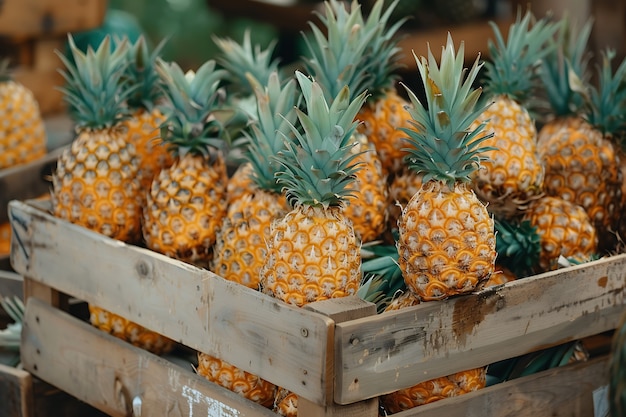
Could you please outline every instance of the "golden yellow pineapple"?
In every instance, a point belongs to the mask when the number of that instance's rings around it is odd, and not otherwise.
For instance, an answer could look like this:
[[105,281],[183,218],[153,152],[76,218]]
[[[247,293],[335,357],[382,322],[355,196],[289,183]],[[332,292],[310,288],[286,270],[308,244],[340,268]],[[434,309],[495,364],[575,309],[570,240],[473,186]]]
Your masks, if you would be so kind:
[[393,230],[397,230],[397,225],[403,208],[421,187],[423,182],[422,179],[423,175],[405,167],[395,174],[391,180],[389,186],[389,227]]
[[214,357],[203,354],[199,354],[198,365],[196,372],[208,379],[250,400],[258,403],[268,408],[273,406],[277,391],[277,387],[253,374],[244,371]]
[[615,233],[619,228],[623,210],[624,184],[620,146],[617,142],[626,125],[622,116],[626,103],[626,94],[622,85],[626,75],[626,60],[613,72],[612,65],[613,52],[606,50],[600,66],[596,85],[579,80],[571,86],[582,94],[584,100],[583,117],[586,122],[576,126],[569,126],[560,130],[541,144],[540,152],[546,168],[546,194],[564,198],[583,207],[596,228],[600,245],[599,250],[603,252],[611,252],[616,242]]
[[298,417],[298,412],[297,410],[298,406],[298,395],[288,390],[283,388],[279,388],[274,402],[273,411],[277,413],[280,417]]
[[250,167],[249,177],[253,187],[241,191],[241,196],[230,203],[228,211],[218,232],[210,269],[223,278],[237,282],[251,288],[258,289],[259,281],[259,271],[267,255],[266,242],[270,235],[271,222],[284,215],[290,208],[282,191],[282,185],[277,182],[275,174],[281,167],[273,158],[285,148],[285,141],[292,140],[291,126],[295,121],[295,106],[297,99],[295,79],[289,79],[283,84],[276,71],[270,77],[266,86],[256,82],[257,115],[252,123],[248,147],[244,154],[245,158],[245,165]]
[[[132,243],[139,242],[141,234],[141,208],[140,185],[138,177],[139,169],[134,147],[128,140],[125,129],[120,125],[129,112],[124,102],[131,90],[126,89],[122,75],[126,66],[127,40],[119,41],[112,49],[110,38],[106,37],[95,51],[91,48],[85,54],[75,46],[73,39],[69,36],[70,50],[74,58],[73,62],[60,53],[59,54],[66,68],[63,73],[67,83],[63,90],[78,130],[78,135],[67,150],[59,157],[56,170],[52,175],[53,185],[51,196],[53,212],[56,216],[119,240]],[[122,317],[90,304],[90,320],[94,326],[152,352],[160,354],[172,349],[174,342]]]
[[528,202],[538,197],[543,193],[544,169],[536,148],[537,134],[535,125],[524,103],[537,81],[536,71],[541,59],[550,49],[547,45],[558,27],[546,19],[540,20],[531,25],[531,13],[527,12],[522,19],[519,14],[514,22],[510,27],[506,43],[497,25],[491,23],[496,37],[496,42],[489,41],[490,61],[485,63],[486,73],[486,89],[491,96],[492,105],[482,114],[476,123],[487,122],[486,130],[495,134],[483,144],[494,148],[484,153],[486,158],[481,168],[473,174],[474,188],[479,198],[488,204],[489,211],[501,217],[512,217],[518,215]]
[[[374,14],[365,23],[360,4],[353,0],[349,11],[345,3],[334,0],[325,2],[325,14],[322,20],[323,27],[311,24],[312,32],[306,40],[309,54],[304,62],[310,74],[322,87],[328,101],[337,96],[344,86],[348,86],[353,98],[369,87],[370,70],[373,64],[371,48],[381,49],[386,20],[379,22]],[[354,151],[361,168],[356,174],[356,183],[354,196],[350,197],[344,213],[352,221],[355,232],[361,241],[365,243],[375,240],[381,236],[388,226],[387,179],[375,146],[363,135]],[[379,16],[382,2],[377,7]]]
[[541,248],[539,262],[540,272],[557,269],[559,257],[570,258],[581,261],[589,259],[597,253],[598,240],[595,227],[586,212],[581,206],[566,199],[552,196],[545,196],[540,199],[533,201],[525,211],[523,218],[536,228],[536,232],[540,238]]
[[0,118],[3,122],[0,131],[0,169],[26,163],[46,155],[46,134],[43,120],[40,112],[38,103],[32,91],[22,84],[12,79],[10,75],[9,63],[7,59],[0,61]]
[[123,121],[123,125],[127,130],[128,139],[135,145],[139,166],[139,172],[142,190],[148,190],[155,175],[163,168],[169,166],[173,163],[173,158],[161,139],[159,130],[165,119],[159,105],[162,99],[161,83],[156,68],[156,62],[164,43],[159,44],[151,53],[144,37],[140,36],[128,50],[129,65],[127,67],[125,75],[129,81],[127,85],[133,90],[127,101],[131,113],[129,118]]
[[449,35],[439,66],[430,50],[427,58],[416,59],[426,97],[426,105],[422,104],[415,94],[406,86],[412,105],[410,112],[416,128],[405,130],[412,145],[408,168],[423,174],[423,185],[404,208],[398,223],[399,238],[397,244],[399,263],[407,286],[423,300],[435,300],[471,291],[484,281],[489,279],[494,270],[496,242],[493,219],[485,206],[476,196],[471,188],[470,177],[479,167],[487,149],[482,145],[490,136],[483,133],[484,123],[474,128],[469,128],[484,108],[474,108],[482,90],[470,87],[481,67],[477,59],[464,80],[464,48],[462,43],[456,54],[453,42]]
[[256,186],[252,178],[253,168],[251,164],[247,161],[243,161],[235,170],[228,180],[227,188],[228,204],[233,204],[242,196],[252,191]]
[[78,49],[70,34],[69,45],[74,60],[73,62],[58,52],[66,68],[62,70],[66,83],[62,90],[78,130],[77,135],[71,144],[58,159],[57,168],[52,176],[53,187],[51,192],[52,208],[54,215],[116,239],[134,243],[139,241],[141,234],[140,216],[141,212],[138,175],[138,163],[134,146],[129,143],[121,122],[128,113],[125,103],[129,91],[124,89],[125,80],[121,77],[127,64],[125,56],[128,45],[126,40],[118,43],[112,52],[110,38],[106,37],[95,51],[91,49],[84,53]]
[[207,60],[196,72],[190,71],[185,74],[177,63],[168,63],[158,60],[157,69],[165,85],[165,94],[170,108],[167,112],[169,116],[161,129],[161,136],[173,154],[175,161],[170,167],[162,169],[154,179],[148,193],[146,207],[143,214],[143,236],[148,248],[180,260],[206,268],[210,261],[218,229],[227,211],[226,187],[228,180],[225,160],[222,150],[225,141],[220,136],[224,128],[213,115],[219,107],[219,85],[225,74],[223,70],[216,69],[215,61]]
[[293,126],[295,140],[287,144],[287,149],[277,156],[283,169],[276,174],[279,182],[285,187],[287,198],[294,208],[283,217],[274,222],[268,242],[268,255],[261,269],[261,289],[265,293],[297,306],[302,306],[310,302],[356,294],[361,278],[361,263],[360,246],[351,223],[343,213],[347,197],[352,194],[357,167],[351,149],[357,143],[353,137],[357,123],[353,120],[365,100],[365,92],[352,100],[347,86],[328,104],[320,85],[299,72],[295,73],[302,92],[308,113],[297,109],[298,119],[305,133]]

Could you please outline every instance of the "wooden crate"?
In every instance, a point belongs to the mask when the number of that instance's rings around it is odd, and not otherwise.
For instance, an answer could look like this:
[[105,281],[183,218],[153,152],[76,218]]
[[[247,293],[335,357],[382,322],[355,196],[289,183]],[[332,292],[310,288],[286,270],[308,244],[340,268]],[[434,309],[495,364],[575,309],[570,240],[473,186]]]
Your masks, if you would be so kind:
[[[97,305],[177,340],[187,347],[213,355],[299,394],[300,416],[377,416],[377,396],[429,379],[480,366],[615,329],[624,309],[626,282],[626,254],[520,280],[459,297],[377,315],[373,305],[352,297],[314,303],[304,308],[296,308],[198,268],[142,248],[116,241],[49,215],[47,202],[11,201],[8,214],[15,227],[12,255],[13,267],[25,277],[27,309],[23,338],[22,360],[26,371],[115,417],[132,413],[146,415],[208,415],[268,416],[274,414],[194,375],[190,366],[179,366],[103,333],[62,310],[67,295]],[[517,416],[587,415],[593,404],[591,392],[607,384],[606,357],[495,385],[485,390],[400,413],[398,417],[446,415]]]

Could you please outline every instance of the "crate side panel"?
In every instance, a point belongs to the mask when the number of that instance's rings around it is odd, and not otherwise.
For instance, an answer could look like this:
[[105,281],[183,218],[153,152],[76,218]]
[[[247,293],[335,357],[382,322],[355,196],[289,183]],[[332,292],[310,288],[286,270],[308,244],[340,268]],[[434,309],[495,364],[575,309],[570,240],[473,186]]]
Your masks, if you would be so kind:
[[529,376],[494,385],[468,394],[439,401],[395,414],[394,417],[534,417],[538,416],[569,417],[586,417],[594,415],[594,405],[593,394],[595,390],[608,385],[608,355],[585,362],[568,365],[548,370]]
[[430,302],[402,310],[337,324],[336,335],[340,364],[337,368],[335,398],[340,404],[349,403],[410,386],[422,381],[495,362],[558,344],[596,334],[616,328],[624,308],[626,280],[626,255],[618,255],[589,263],[520,280],[498,287],[440,302]]
[[133,400],[140,399],[142,415],[181,416],[202,415],[225,415],[259,417],[268,417],[273,415],[270,411],[208,381],[188,370],[126,343],[32,297],[28,302],[24,325],[22,358],[25,369],[47,382],[112,416],[132,415]]
[[165,335],[185,345],[217,357],[322,404],[326,399],[325,388],[329,377],[326,366],[329,356],[328,339],[332,337],[333,321],[323,315],[294,307],[233,282],[229,282],[210,272],[139,247],[125,244],[56,218],[46,212],[22,202],[10,202],[10,217],[14,229],[12,251],[13,268],[26,277],[125,317],[147,328]]
[[33,417],[33,401],[34,403],[32,376],[26,371],[5,365],[0,364],[0,398],[3,398],[0,410],[0,417]]

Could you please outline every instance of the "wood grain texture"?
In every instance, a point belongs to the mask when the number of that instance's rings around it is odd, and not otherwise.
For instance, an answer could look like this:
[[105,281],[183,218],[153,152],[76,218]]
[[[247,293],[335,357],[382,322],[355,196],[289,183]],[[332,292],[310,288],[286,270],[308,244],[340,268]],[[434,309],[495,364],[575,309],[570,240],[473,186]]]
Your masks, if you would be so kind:
[[215,356],[302,395],[319,404],[326,404],[326,385],[332,382],[332,375],[326,374],[328,355],[327,345],[334,322],[323,315],[291,306],[233,282],[229,282],[207,270],[203,270],[143,248],[125,244],[56,218],[38,208],[19,201],[11,201],[9,216],[14,227],[11,258],[14,269],[25,277],[77,298],[97,305],[193,348]]
[[336,365],[335,400],[342,405],[414,385],[419,382],[492,363],[497,361],[610,330],[615,328],[624,309],[626,282],[626,255],[619,255],[589,263],[520,280],[472,294],[438,302],[430,302],[397,311],[337,324],[335,329],[336,343],[341,355]]
[[243,398],[232,392],[208,381],[192,372],[190,367],[185,369],[107,334],[35,298],[29,298],[24,325],[22,358],[25,369],[64,391],[112,416],[135,415],[139,401],[141,416],[165,416],[169,417],[194,416],[272,417],[276,415],[267,409]]
[[0,417],[34,417],[33,402],[34,404],[32,376],[26,371],[0,364]]
[[593,391],[608,384],[608,357],[604,356],[589,361],[564,366],[488,387],[465,395],[450,398],[395,414],[394,417],[543,417],[587,417],[594,416]]

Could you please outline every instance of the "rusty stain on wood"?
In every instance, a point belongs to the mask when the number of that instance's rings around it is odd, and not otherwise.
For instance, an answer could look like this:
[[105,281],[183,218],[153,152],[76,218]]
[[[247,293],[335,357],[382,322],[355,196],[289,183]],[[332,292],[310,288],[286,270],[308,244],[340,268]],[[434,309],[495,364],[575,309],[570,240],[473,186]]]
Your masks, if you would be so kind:
[[506,306],[506,300],[496,291],[485,291],[481,293],[464,297],[459,297],[454,306],[453,317],[453,332],[459,343],[462,346],[466,344],[467,336],[472,334],[474,330],[484,319],[488,315],[497,312]]
[[606,288],[608,282],[608,278],[607,276],[603,276],[598,279],[598,285],[603,288]]

